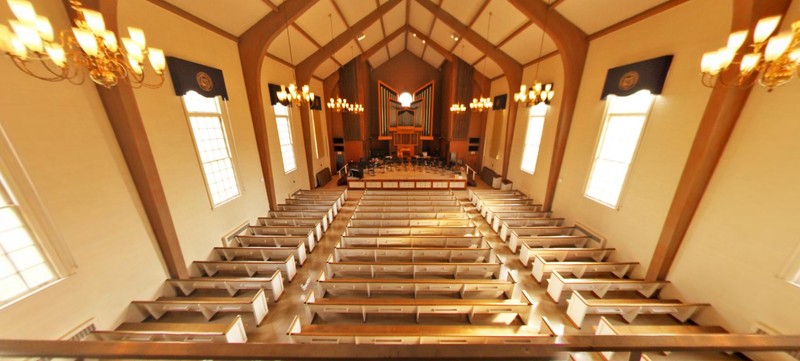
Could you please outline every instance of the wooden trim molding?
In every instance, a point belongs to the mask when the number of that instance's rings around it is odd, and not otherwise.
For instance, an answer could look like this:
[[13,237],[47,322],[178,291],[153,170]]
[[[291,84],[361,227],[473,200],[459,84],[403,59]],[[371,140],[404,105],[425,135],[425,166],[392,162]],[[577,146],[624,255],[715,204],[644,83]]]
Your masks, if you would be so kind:
[[[725,86],[718,82],[709,99],[667,215],[645,278],[649,281],[666,279],[709,183],[749,96],[752,87]],[[762,1],[756,0],[735,0],[733,4],[733,19],[731,27],[732,31],[743,29],[753,29],[757,21],[763,17],[778,14],[785,14],[791,0]],[[749,37],[743,47],[749,47],[751,39]],[[728,71],[737,72],[736,68]]]
[[242,70],[260,159],[265,186],[267,192],[270,208],[274,209],[277,204],[270,155],[267,125],[265,114],[266,109],[265,104],[266,97],[264,91],[266,84],[261,84],[261,75],[264,57],[267,56],[267,50],[270,44],[285,26],[287,21],[292,22],[320,0],[287,0],[279,6],[277,10],[269,13],[241,35],[239,43],[239,52],[242,65]]
[[200,26],[215,33],[235,42],[238,42],[238,37],[206,21],[164,0],[145,0],[151,3]]
[[[165,266],[170,277],[184,279],[189,278],[188,272],[158,169],[133,90],[128,84],[121,83],[109,89],[99,85],[96,86],[100,98],[119,145],[160,250]],[[99,11],[103,14],[108,28],[117,30],[117,19],[118,0],[86,0],[82,2],[85,7]],[[67,0],[63,2],[68,12],[73,11]],[[70,14],[73,20],[74,14]]]
[[[544,210],[551,210],[573,116],[588,51],[589,42],[586,34],[557,11],[543,2],[538,1],[508,0],[512,4],[538,26],[542,27],[555,43],[560,53],[564,71],[564,82],[558,87],[563,90],[559,96],[561,104],[554,145],[543,204]],[[506,177],[509,164],[509,160],[507,156],[503,163],[503,177]],[[506,153],[509,153],[512,141],[510,134],[507,138]],[[543,27],[546,20],[547,26]]]

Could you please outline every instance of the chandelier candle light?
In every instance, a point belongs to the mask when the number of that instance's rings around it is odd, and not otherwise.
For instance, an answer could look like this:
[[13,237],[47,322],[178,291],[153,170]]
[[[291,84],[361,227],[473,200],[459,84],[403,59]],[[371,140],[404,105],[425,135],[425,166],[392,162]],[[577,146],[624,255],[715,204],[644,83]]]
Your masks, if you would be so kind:
[[[474,97],[469,106],[472,111],[480,112],[487,111],[493,108],[493,104],[492,99],[488,97],[481,97],[479,99]],[[487,23],[487,31],[486,38],[488,42],[490,34],[491,19],[493,14],[494,13],[490,12]],[[483,74],[486,74],[485,68],[486,68],[487,59],[483,59]]]
[[[70,30],[61,31],[57,39],[48,17],[36,14],[33,4],[24,0],[8,0],[8,3],[17,20],[9,20],[10,27],[0,24],[0,51],[9,56],[17,67],[25,73],[39,79],[53,82],[67,80],[74,84],[82,84],[86,73],[92,81],[107,88],[111,88],[123,80],[136,88],[146,87],[157,88],[163,84],[166,64],[164,52],[159,49],[146,47],[145,34],[140,28],[128,27],[129,38],[121,37],[122,48],[114,32],[106,29],[102,14],[96,11],[84,8],[79,0],[70,0],[69,4],[77,15],[73,22],[77,25]],[[146,57],[158,77],[157,82],[149,84],[145,83],[145,61]]]
[[[738,64],[735,60],[748,35],[748,30],[736,31],[729,35],[727,45],[715,51],[705,53],[701,59],[702,84],[708,87],[714,87],[718,80],[724,85],[752,86],[756,80],[770,91],[774,88],[788,82],[794,78],[800,66],[800,21],[794,22],[791,27],[792,31],[786,31],[770,37],[780,23],[781,15],[776,15],[759,20],[753,32],[753,38],[752,51],[742,55]],[[725,71],[733,67],[738,67],[738,71],[729,73],[735,73],[735,77],[727,76]]]
[[[310,92],[310,89],[308,85],[303,85],[299,87],[295,83],[291,83],[287,86],[281,84],[281,90],[276,94],[280,102],[289,102],[289,103],[299,107],[313,103],[315,96],[313,92]],[[288,47],[290,58],[290,64],[294,65],[293,58],[288,19],[284,13],[286,28]],[[292,75],[293,79],[296,79],[295,71],[293,66],[292,71]]]
[[[549,105],[554,96],[553,83],[548,83],[544,84],[536,80],[533,86],[529,88],[524,84],[520,86],[520,91],[514,94],[515,101],[528,107],[535,106],[541,103]],[[540,46],[538,59],[542,58],[543,47],[547,26],[549,11],[545,18],[544,25],[542,32],[542,36],[540,40]],[[535,78],[538,79],[538,74],[541,61],[538,61],[536,67]]]

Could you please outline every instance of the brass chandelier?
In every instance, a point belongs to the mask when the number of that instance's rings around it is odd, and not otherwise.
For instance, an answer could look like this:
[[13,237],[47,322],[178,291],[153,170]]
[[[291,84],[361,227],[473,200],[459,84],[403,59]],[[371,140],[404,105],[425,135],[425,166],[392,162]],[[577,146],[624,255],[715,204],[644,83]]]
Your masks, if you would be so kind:
[[[748,30],[737,31],[729,35],[726,46],[715,51],[705,53],[701,59],[702,84],[708,87],[714,87],[718,81],[724,85],[736,85],[748,87],[757,82],[771,91],[776,87],[785,84],[794,78],[800,67],[800,21],[793,22],[790,30],[771,36],[781,21],[781,15],[765,17],[759,20],[753,32],[753,38],[752,51],[742,55],[739,62],[734,61],[748,35]],[[725,71],[732,68],[738,70],[731,72]]]
[[[313,103],[315,95],[310,90],[309,85],[302,85],[298,87],[295,83],[290,83],[288,86],[281,84],[281,90],[276,94],[280,102],[288,102],[298,107],[308,105]],[[295,69],[294,68],[293,55],[291,43],[288,19],[284,13],[286,24],[286,28],[288,47],[290,58],[290,63],[292,66],[292,78],[296,79]]]
[[[492,109],[493,105],[492,99],[488,97],[482,97],[478,98],[473,98],[472,102],[468,105],[471,111],[478,112],[488,111],[488,110]],[[491,20],[493,13],[490,11],[489,16],[487,23],[487,28],[486,39],[489,40],[490,32]],[[486,72],[485,69],[487,60],[485,58],[483,64],[483,73],[485,76]]]
[[[128,27],[129,38],[120,36],[122,45],[120,48],[117,36],[114,32],[105,28],[105,22],[100,12],[84,8],[79,0],[70,0],[69,4],[77,15],[73,22],[77,25],[70,30],[63,30],[56,36],[48,17],[36,14],[33,4],[24,0],[7,0],[16,20],[9,20],[10,27],[0,24],[0,51],[8,55],[16,66],[25,73],[38,79],[55,82],[66,80],[74,84],[83,84],[86,73],[92,81],[107,88],[111,88],[123,80],[135,88],[158,88],[163,84],[166,61],[164,53],[161,49],[147,47],[144,32],[139,28]],[[145,61],[146,57],[157,77],[154,83],[145,83]]]
[[336,97],[338,98],[330,98],[327,107],[331,110],[337,112],[343,112],[357,114],[363,113],[364,109],[363,105],[350,103],[345,99]]
[[462,113],[466,111],[466,107],[464,104],[458,103],[453,103],[450,108],[450,112],[457,114],[458,114]]
[[[542,83],[536,80],[530,88],[523,83],[520,87],[520,91],[514,94],[515,101],[527,107],[535,106],[542,103],[546,105],[549,105],[554,96],[553,83]],[[542,32],[542,36],[540,40],[540,46],[538,60],[542,57],[543,48],[548,20],[546,15]],[[539,79],[538,78],[539,69],[541,61],[536,64],[535,79]]]

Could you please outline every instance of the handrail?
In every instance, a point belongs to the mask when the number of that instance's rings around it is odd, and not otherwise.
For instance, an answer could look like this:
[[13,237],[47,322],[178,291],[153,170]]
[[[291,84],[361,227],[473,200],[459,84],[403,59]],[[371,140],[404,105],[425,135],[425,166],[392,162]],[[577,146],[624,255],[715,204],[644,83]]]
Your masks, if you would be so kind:
[[52,357],[119,359],[253,359],[298,360],[346,359],[350,360],[407,359],[438,359],[547,360],[564,357],[566,352],[628,351],[633,353],[667,351],[726,352],[736,351],[743,352],[793,351],[800,350],[800,335],[780,336],[742,334],[701,334],[697,335],[637,335],[633,336],[595,335],[540,337],[530,340],[531,344],[479,345],[412,345],[331,344],[320,347],[304,347],[298,344],[278,344],[249,342],[244,344],[172,342],[81,341],[23,340],[0,340],[0,357]]

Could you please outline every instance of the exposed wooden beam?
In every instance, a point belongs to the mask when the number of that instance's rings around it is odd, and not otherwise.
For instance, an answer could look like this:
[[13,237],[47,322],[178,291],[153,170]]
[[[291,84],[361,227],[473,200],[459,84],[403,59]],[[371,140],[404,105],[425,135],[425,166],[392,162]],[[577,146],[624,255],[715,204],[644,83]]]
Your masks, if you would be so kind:
[[526,68],[537,63],[548,59],[559,54],[559,50],[555,50],[542,56],[540,57],[532,60],[527,63],[523,64],[523,68]]
[[481,61],[486,58],[486,56],[485,54],[480,57],[474,62],[471,64],[469,64],[473,67],[475,67]]
[[[725,86],[719,81],[712,92],[707,104],[667,215],[646,275],[646,280],[663,280],[667,277],[672,265],[703,196],[750,94],[752,87]],[[762,1],[756,0],[735,0],[733,4],[733,18],[731,27],[732,31],[747,29],[752,30],[759,19],[768,16],[785,14],[791,1],[787,0]],[[739,70],[731,66],[725,76],[735,77]],[[751,41],[749,37],[743,47],[747,49]]]
[[[250,110],[262,169],[262,173],[271,210],[277,205],[272,171],[267,126],[265,115],[266,108],[264,91],[266,87],[261,81],[263,62],[270,44],[285,26],[287,22],[292,22],[320,0],[287,0],[279,6],[277,10],[269,13],[241,35],[239,43],[239,51]],[[309,172],[309,182],[312,182],[313,172]],[[305,144],[309,142],[304,131]]]
[[307,82],[313,72],[326,58],[330,57],[355,38],[355,35],[365,30],[374,23],[380,19],[383,15],[402,2],[402,0],[390,0],[382,5],[377,9],[351,26],[328,43],[297,65],[296,69],[297,77],[297,81],[301,83]]
[[562,4],[565,0],[556,0],[549,4],[549,8],[554,8]]
[[[410,24],[410,4],[412,0],[405,0],[406,2],[405,22],[405,25],[409,26]],[[404,49],[408,49],[408,36],[406,36],[405,40]]]
[[[555,43],[560,52],[564,71],[564,84],[560,85],[561,90],[560,99],[561,105],[553,150],[550,161],[550,166],[543,203],[543,209],[551,210],[567,142],[588,51],[589,42],[586,34],[553,8],[540,1],[509,0],[510,3],[537,25],[543,28]],[[513,128],[507,134],[505,148],[508,155],[512,144]],[[509,156],[503,159],[503,175],[506,176],[509,165]]]
[[682,4],[690,0],[670,0],[631,17],[628,18],[589,35],[589,41],[593,40],[612,33],[629,26],[670,9]]
[[533,24],[533,22],[529,20],[529,21],[525,23],[497,44],[498,49],[499,48],[501,47],[521,33]]
[[301,27],[295,23],[294,22],[290,25],[297,31],[314,45],[318,48],[320,48],[322,44],[320,44],[315,40]]
[[239,41],[238,37],[206,21],[174,5],[164,0],[146,0],[149,2],[185,19],[226,38],[233,41]]
[[317,75],[312,75],[312,79],[322,82],[324,81],[323,79],[316,76]]
[[[95,86],[123,156],[157,243],[168,274],[173,278],[187,279],[189,275],[160,175],[133,89],[125,82],[108,89],[99,85]],[[83,6],[101,12],[109,29],[118,31],[117,16],[118,0],[84,0]],[[75,12],[66,0],[65,5],[68,12]],[[70,19],[76,19],[76,14],[71,14]]]
[[[385,25],[383,17],[381,17],[380,20],[381,29],[384,40],[387,37]],[[388,43],[385,43],[387,54],[389,54]],[[375,0],[376,6],[380,6],[380,2],[379,0]]]
[[276,11],[278,10],[278,6],[273,3],[269,0],[263,0],[264,3],[268,6],[274,11]]
[[[483,2],[474,16],[472,17],[468,23],[467,27],[471,27],[476,22],[479,17],[489,4],[490,0],[484,0]],[[463,36],[462,36],[459,41],[456,42],[450,50],[450,51],[454,51],[461,41],[463,41]]]
[[281,64],[291,68],[294,68],[294,65],[285,60],[274,55],[270,53],[268,53],[267,52],[266,57],[275,61],[281,63]]
[[424,40],[426,44],[429,44],[432,48],[438,52],[443,56],[449,61],[454,61],[455,55],[451,52],[436,42],[424,35],[419,32],[420,31],[409,24],[408,30],[418,33],[417,38]]
[[[383,47],[384,47],[398,36],[402,34],[409,29],[409,26],[405,25],[399,28],[392,33],[385,37],[379,42],[375,44],[371,47],[365,50],[360,56],[362,60],[366,60],[377,52]],[[387,51],[388,54],[388,48]]]
[[[335,10],[345,25],[346,29],[350,27],[350,25],[346,19],[336,1],[331,0],[331,2]],[[357,33],[353,38],[359,48],[360,51],[363,52],[363,48],[361,46],[360,42],[356,40],[356,39],[358,35]]]

